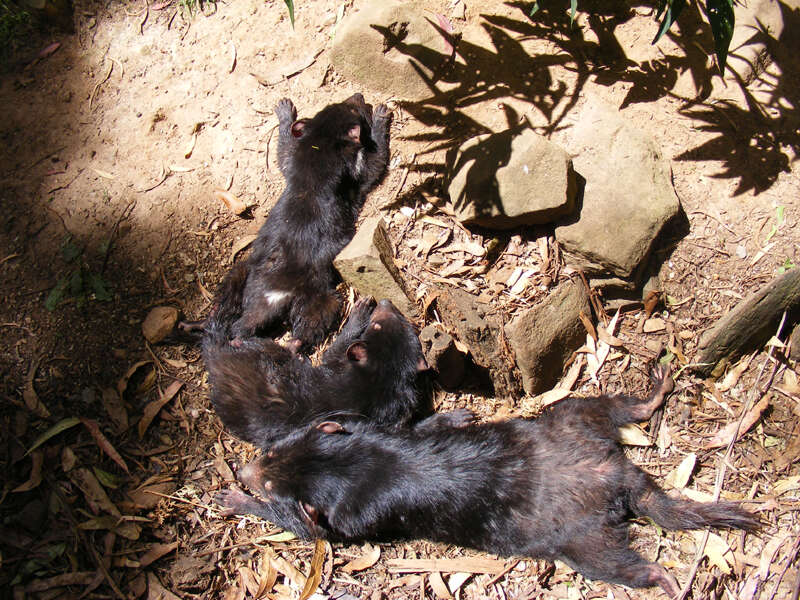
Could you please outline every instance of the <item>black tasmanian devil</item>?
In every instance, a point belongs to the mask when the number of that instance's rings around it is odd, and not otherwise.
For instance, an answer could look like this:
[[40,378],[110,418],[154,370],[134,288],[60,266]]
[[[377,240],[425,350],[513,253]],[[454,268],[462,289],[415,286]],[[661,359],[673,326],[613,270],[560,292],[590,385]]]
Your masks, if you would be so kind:
[[[242,313],[232,325],[232,334],[241,340],[288,317],[294,337],[300,347],[306,349],[320,342],[333,326],[340,312],[341,302],[335,291],[336,275],[331,262],[354,236],[357,217],[369,191],[379,182],[388,165],[390,113],[385,105],[378,105],[373,112],[361,94],[356,94],[343,102],[327,106],[312,118],[297,120],[296,108],[289,99],[281,99],[275,110],[279,122],[278,165],[286,180],[286,188],[261,228],[250,255],[242,265],[233,269],[229,277],[239,278],[238,269],[245,269],[246,278],[242,299]],[[222,281],[221,294],[225,294],[226,283]]]
[[294,354],[270,339],[250,338],[231,344],[229,330],[231,315],[227,309],[237,303],[226,298],[208,320],[204,339],[203,352],[211,386],[211,400],[218,415],[226,427],[237,436],[262,448],[266,448],[298,427],[333,419],[346,423],[366,420],[389,427],[403,427],[431,410],[430,382],[421,346],[413,326],[387,299],[377,303],[367,297],[356,302],[340,333],[323,355],[320,366],[314,367],[307,358]]
[[629,396],[607,396],[591,399],[569,398],[548,409],[540,418],[452,427],[445,422],[437,427],[388,433],[367,425],[344,425],[330,421],[293,433],[240,471],[240,479],[264,499],[252,497],[236,489],[221,492],[217,499],[229,513],[255,513],[306,538],[323,537],[333,540],[424,538],[485,550],[502,556],[519,555],[562,560],[587,577],[637,587],[658,585],[673,597],[679,590],[676,579],[659,564],[647,561],[629,547],[626,519],[631,515],[648,516],[664,528],[677,529],[711,526],[754,530],[759,525],[756,517],[732,502],[702,503],[669,497],[640,469],[626,458],[617,439],[617,426],[647,419],[674,387],[667,367],[654,370],[655,387],[646,402]]

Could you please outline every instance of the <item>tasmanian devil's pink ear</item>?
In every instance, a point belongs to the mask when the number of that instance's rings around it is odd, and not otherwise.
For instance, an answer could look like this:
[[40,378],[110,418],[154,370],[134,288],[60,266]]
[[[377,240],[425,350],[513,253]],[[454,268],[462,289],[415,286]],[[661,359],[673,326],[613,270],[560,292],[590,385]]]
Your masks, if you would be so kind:
[[299,120],[294,122],[291,127],[291,133],[294,138],[299,138],[303,135],[305,127],[307,123],[307,119],[302,119],[304,120]]
[[340,424],[334,421],[326,421],[318,424],[316,427],[321,432],[328,434],[347,433],[344,427]]
[[353,125],[349,130],[347,136],[349,139],[355,142],[360,142],[360,136],[361,130],[360,125]]
[[424,357],[420,357],[417,364],[417,371],[420,372],[425,371],[429,369],[429,366]]
[[307,524],[311,524],[316,525],[319,517],[319,513],[317,509],[311,505],[305,502],[299,501],[299,506],[303,517],[307,522]]
[[357,361],[361,363],[366,362],[368,355],[366,344],[363,342],[353,342],[347,349],[346,353],[349,360],[353,361]]

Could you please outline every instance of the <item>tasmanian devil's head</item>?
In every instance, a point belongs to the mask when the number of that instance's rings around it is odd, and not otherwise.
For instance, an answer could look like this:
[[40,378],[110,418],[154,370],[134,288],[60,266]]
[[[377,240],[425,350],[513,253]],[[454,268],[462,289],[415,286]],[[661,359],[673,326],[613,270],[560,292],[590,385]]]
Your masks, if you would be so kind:
[[299,119],[291,125],[291,135],[297,139],[297,150],[300,160],[307,161],[321,172],[328,173],[339,172],[343,169],[356,179],[362,175],[364,161],[362,152],[375,150],[371,136],[372,116],[372,107],[365,102],[362,94],[355,94],[345,101],[327,106],[310,119]]

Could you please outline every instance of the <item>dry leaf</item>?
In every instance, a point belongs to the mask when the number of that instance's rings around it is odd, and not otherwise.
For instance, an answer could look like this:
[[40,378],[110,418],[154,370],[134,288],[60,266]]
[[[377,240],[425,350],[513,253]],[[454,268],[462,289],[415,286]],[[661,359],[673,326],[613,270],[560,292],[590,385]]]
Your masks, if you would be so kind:
[[238,199],[230,192],[217,188],[213,192],[216,197],[223,202],[230,211],[237,215],[239,215],[246,211],[248,207],[245,203]]
[[307,600],[317,589],[320,583],[322,576],[322,569],[325,558],[327,545],[325,541],[318,538],[315,542],[314,553],[311,562],[309,573],[302,591],[298,600]]
[[729,390],[734,386],[735,386],[742,374],[749,366],[756,354],[756,351],[750,355],[742,358],[736,366],[728,372],[721,383],[716,384],[717,391],[724,392]]
[[114,426],[115,433],[120,433],[124,431],[128,428],[128,415],[124,404],[115,390],[111,388],[103,388],[101,398],[103,405]]
[[705,449],[717,448],[727,446],[735,434],[738,440],[757,422],[761,415],[769,406],[768,395],[765,395],[754,407],[749,410],[742,420],[737,434],[737,426],[739,426],[739,419],[734,420],[724,427],[711,438],[704,446]]
[[238,570],[239,577],[242,584],[242,588],[245,589],[253,597],[258,590],[258,585],[255,574],[249,567],[241,566]]
[[159,306],[150,310],[142,323],[142,332],[147,341],[153,344],[157,344],[167,337],[173,330],[177,321],[179,316],[179,312],[176,308],[167,306]]
[[579,314],[579,318],[583,325],[588,335],[590,335],[595,342],[597,342],[598,338],[597,332],[594,325],[589,317],[582,310]]
[[190,172],[194,170],[195,168],[194,167],[190,167],[178,165],[169,165],[169,171],[170,171],[174,173],[181,173]]
[[178,359],[172,359],[164,357],[162,361],[171,367],[177,369],[181,369],[187,367],[188,363],[186,361]]
[[435,596],[440,599],[447,600],[452,599],[453,597],[439,572],[433,572],[429,574],[428,579]]
[[156,575],[151,572],[147,572],[148,600],[181,600],[180,598],[163,586]]
[[296,568],[290,563],[281,557],[275,554],[272,549],[267,549],[266,552],[268,552],[273,565],[279,572],[283,573],[294,586],[302,589],[304,586],[307,578]]
[[37,438],[31,447],[26,451],[26,455],[29,454],[48,440],[54,436],[80,423],[79,419],[74,417],[71,417],[63,419],[51,427]]
[[105,171],[93,168],[92,170],[99,176],[106,179],[113,179],[116,177],[115,176]]
[[84,418],[80,418],[81,421],[93,437],[98,447],[104,452],[118,465],[128,474],[129,470],[125,462],[117,451],[99,428],[98,424],[92,420]]
[[350,573],[364,570],[371,567],[379,560],[381,552],[379,546],[370,546],[368,543],[364,548],[365,551],[363,555],[349,562],[342,567],[343,571]]
[[193,133],[184,153],[184,157],[187,159],[191,157],[196,144],[198,133],[196,129]]
[[25,586],[25,591],[29,593],[46,591],[56,587],[77,586],[82,586],[87,585],[93,581],[97,571],[91,571],[89,572],[78,572],[66,573],[52,577],[33,581]]
[[290,541],[296,539],[296,535],[289,531],[284,531],[266,536],[262,539],[265,541],[272,542],[285,542]]
[[495,559],[479,557],[465,557],[450,559],[395,559],[388,561],[387,565],[390,572],[398,573],[445,572],[451,573],[460,572],[491,574],[496,575],[504,572],[506,565],[505,561]]
[[86,499],[90,506],[95,506],[116,517],[120,517],[121,513],[114,503],[109,498],[102,486],[91,471],[85,468],[78,468],[71,472],[70,477],[77,487],[83,492]]
[[51,413],[39,398],[34,388],[33,382],[40,363],[40,358],[36,357],[32,362],[27,375],[24,389],[23,390],[23,399],[27,408],[33,413],[43,419],[49,418]]
[[687,484],[695,467],[696,461],[696,453],[689,453],[674,470],[669,473],[665,479],[665,484],[677,489],[683,489]]
[[[710,563],[718,567],[723,573],[728,574],[731,572],[730,563],[726,555],[732,558],[731,550],[726,541],[713,532],[709,532],[708,540],[705,547],[704,554],[708,558]],[[694,534],[698,544],[701,542],[704,534],[698,531]]]
[[37,450],[31,453],[32,465],[30,475],[27,481],[13,489],[12,492],[24,492],[29,491],[37,487],[41,482],[42,478],[41,469],[43,462],[43,453]]
[[227,464],[223,457],[217,456],[214,460],[214,465],[216,469],[222,477],[226,482],[234,482],[236,478],[230,468]]
[[230,263],[233,263],[238,253],[250,246],[255,239],[257,239],[257,234],[249,234],[239,238],[233,245],[230,256]]
[[61,460],[62,470],[66,473],[73,469],[77,462],[77,458],[73,450],[69,446],[65,446],[62,451],[61,456]]
[[264,553],[261,557],[259,573],[261,575],[258,589],[254,595],[255,600],[259,599],[272,590],[277,579],[277,571],[273,565],[268,554]]
[[130,378],[142,367],[149,364],[153,364],[151,360],[147,360],[138,362],[131,366],[122,378],[117,382],[117,391],[120,398],[124,398]]
[[448,580],[448,585],[450,592],[454,594],[463,586],[465,582],[474,575],[471,573],[454,573]]
[[571,390],[563,388],[555,388],[546,392],[545,392],[534,397],[533,401],[539,403],[542,408],[546,407],[567,397],[571,394]]
[[140,439],[144,437],[144,434],[152,421],[165,404],[171,400],[183,386],[183,382],[179,381],[173,381],[161,395],[159,399],[152,401],[146,405],[141,419],[138,425],[138,431]]
[[648,446],[653,445],[651,441],[641,428],[635,424],[629,424],[619,427],[620,442],[625,445],[638,446]]
[[146,567],[157,560],[179,547],[180,542],[176,541],[168,544],[152,544],[148,550],[139,558],[139,563],[142,567]]
[[795,475],[777,481],[773,486],[772,490],[777,496],[789,491],[800,489],[800,475]]

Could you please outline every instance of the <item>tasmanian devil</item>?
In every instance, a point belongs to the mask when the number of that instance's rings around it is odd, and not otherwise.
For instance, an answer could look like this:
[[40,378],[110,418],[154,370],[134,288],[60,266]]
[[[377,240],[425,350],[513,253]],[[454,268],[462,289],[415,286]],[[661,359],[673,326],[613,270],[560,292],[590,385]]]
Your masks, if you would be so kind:
[[225,308],[237,303],[226,298],[208,320],[204,339],[203,352],[211,386],[211,400],[218,415],[226,427],[237,436],[262,448],[266,448],[298,427],[333,419],[348,423],[364,419],[388,427],[403,427],[430,409],[430,389],[426,363],[414,327],[387,299],[376,303],[367,297],[356,303],[340,333],[323,355],[320,366],[313,366],[307,358],[296,355],[270,339],[248,338],[231,345],[229,326],[231,316]]
[[629,515],[647,516],[665,528],[700,528],[708,525],[753,530],[759,525],[755,516],[731,502],[701,503],[670,497],[624,455],[617,438],[617,426],[647,419],[674,387],[667,367],[654,369],[654,389],[646,402],[629,396],[604,396],[592,399],[566,399],[546,411],[540,418],[452,427],[445,422],[436,427],[387,433],[365,425],[348,426],[330,421],[292,434],[241,470],[240,480],[265,499],[254,498],[234,489],[217,496],[227,513],[255,513],[306,538],[323,537],[338,541],[424,537],[437,541],[476,548],[504,556],[519,555],[562,560],[587,577],[638,587],[659,585],[671,596],[680,591],[676,579],[657,563],[648,562],[629,547],[626,520]]
[[239,279],[246,272],[241,302],[241,313],[232,325],[232,336],[244,339],[287,318],[298,346],[305,349],[320,342],[331,329],[340,311],[341,302],[335,291],[336,275],[331,262],[354,236],[357,217],[368,193],[382,177],[388,164],[390,113],[385,105],[378,105],[373,112],[361,94],[355,94],[343,102],[327,106],[311,119],[298,119],[296,110],[290,99],[282,99],[274,110],[279,120],[278,165],[286,180],[286,188],[261,228],[250,255],[242,265],[235,267],[222,282],[216,305],[228,294],[229,278]]

